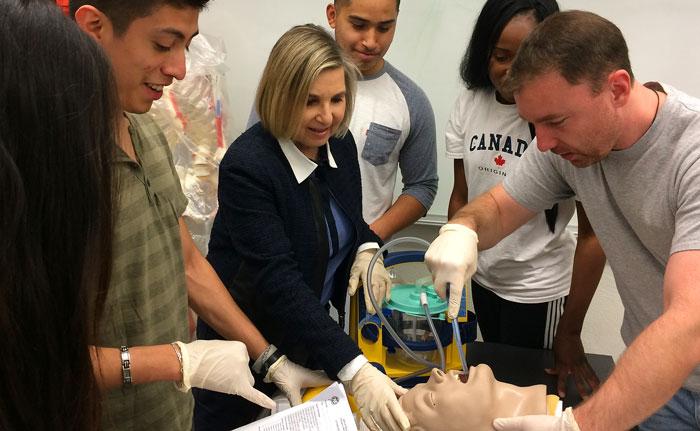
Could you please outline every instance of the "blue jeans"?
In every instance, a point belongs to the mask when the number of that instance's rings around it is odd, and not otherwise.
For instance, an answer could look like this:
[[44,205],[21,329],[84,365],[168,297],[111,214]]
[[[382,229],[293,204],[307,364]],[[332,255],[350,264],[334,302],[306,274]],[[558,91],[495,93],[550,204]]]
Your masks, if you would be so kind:
[[666,405],[639,425],[639,431],[663,431],[667,430],[680,431],[700,430],[700,393],[691,391],[681,388]]

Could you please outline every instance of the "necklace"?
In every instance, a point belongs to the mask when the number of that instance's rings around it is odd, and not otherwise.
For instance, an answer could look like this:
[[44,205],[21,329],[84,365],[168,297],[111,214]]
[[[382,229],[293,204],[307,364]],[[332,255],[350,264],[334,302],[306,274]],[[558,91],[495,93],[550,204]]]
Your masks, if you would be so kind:
[[654,123],[657,117],[660,105],[660,97],[658,91],[655,90],[648,87],[646,87],[653,91],[656,96],[657,100],[657,103],[655,112],[651,122],[649,124],[646,129],[642,135],[644,135],[650,130]]
[[657,100],[656,110],[655,111],[654,116],[651,122],[649,127],[651,127],[655,121],[657,117],[660,105],[660,97],[658,91],[654,90],[652,90],[656,96]]

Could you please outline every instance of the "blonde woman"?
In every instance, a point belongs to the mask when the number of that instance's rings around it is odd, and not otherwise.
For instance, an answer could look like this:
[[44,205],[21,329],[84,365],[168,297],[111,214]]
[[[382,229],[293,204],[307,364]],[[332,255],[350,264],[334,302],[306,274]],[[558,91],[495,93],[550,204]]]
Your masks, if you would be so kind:
[[[343,381],[354,395],[369,428],[382,430],[408,429],[409,423],[397,400],[405,391],[370,365],[359,349],[327,311],[331,304],[338,310],[343,310],[347,291],[353,293],[366,274],[369,261],[378,246],[379,239],[363,220],[361,182],[354,139],[347,131],[352,111],[358,72],[326,31],[314,25],[296,26],[284,34],[272,49],[257,92],[256,105],[261,121],[248,130],[231,145],[220,166],[219,209],[212,231],[208,258],[236,301],[260,330],[279,350],[265,352],[253,365],[253,371],[264,377],[279,355],[285,354],[293,361],[308,367],[322,369],[329,377]],[[260,407],[236,398],[209,391],[196,391],[195,429],[228,429],[253,421],[259,413]],[[388,294],[389,276],[380,261],[372,273],[373,291],[381,301]],[[198,338],[221,338],[201,320],[198,325]],[[273,389],[258,382],[258,386],[267,391]]]

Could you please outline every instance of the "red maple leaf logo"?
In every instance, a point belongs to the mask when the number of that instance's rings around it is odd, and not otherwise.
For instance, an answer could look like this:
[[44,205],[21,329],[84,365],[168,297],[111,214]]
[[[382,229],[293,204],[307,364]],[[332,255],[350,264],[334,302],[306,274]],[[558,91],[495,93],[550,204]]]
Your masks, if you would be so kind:
[[497,166],[499,166],[499,167],[504,165],[506,161],[501,155],[498,155],[498,157],[494,158],[494,161]]

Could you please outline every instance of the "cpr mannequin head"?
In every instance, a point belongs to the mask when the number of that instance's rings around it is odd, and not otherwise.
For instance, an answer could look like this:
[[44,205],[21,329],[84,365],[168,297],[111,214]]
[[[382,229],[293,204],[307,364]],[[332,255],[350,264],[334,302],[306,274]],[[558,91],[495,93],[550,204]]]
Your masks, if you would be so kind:
[[542,385],[519,387],[496,380],[490,367],[484,364],[470,368],[467,383],[460,382],[457,371],[445,373],[438,369],[433,370],[427,383],[417,385],[400,399],[400,403],[409,418],[412,431],[427,431],[431,430],[454,431],[462,430],[479,431],[493,431],[492,423],[495,418],[537,414],[546,414],[546,386]]

